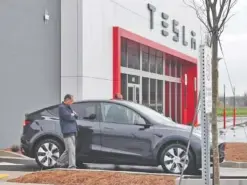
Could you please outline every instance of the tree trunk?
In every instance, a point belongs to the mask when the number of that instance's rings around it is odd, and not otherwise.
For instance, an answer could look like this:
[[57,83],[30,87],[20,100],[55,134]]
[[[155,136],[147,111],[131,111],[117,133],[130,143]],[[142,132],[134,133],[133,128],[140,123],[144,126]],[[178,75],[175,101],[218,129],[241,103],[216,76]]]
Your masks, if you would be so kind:
[[211,129],[212,135],[213,158],[213,180],[214,184],[212,185],[220,185],[219,157],[218,144],[218,133],[217,116],[217,112],[218,92],[218,38],[217,33],[213,33],[212,38],[212,125]]

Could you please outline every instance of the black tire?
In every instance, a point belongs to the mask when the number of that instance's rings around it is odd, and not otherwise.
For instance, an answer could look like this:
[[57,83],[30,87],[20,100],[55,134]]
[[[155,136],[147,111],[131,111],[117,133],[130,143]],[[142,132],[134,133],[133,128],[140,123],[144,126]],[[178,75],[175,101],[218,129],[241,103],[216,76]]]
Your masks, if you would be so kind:
[[[174,162],[174,160],[178,160],[180,158],[176,158],[176,159],[169,156],[170,153],[170,151],[174,151],[175,157],[176,155],[174,149],[176,150],[176,149],[180,151],[183,150],[183,152],[186,151],[186,146],[182,145],[184,144],[170,144],[163,149],[161,153],[160,158],[159,160],[162,167],[164,171],[164,172],[174,174],[181,174],[181,167],[182,167],[181,163],[177,162],[179,163]],[[193,174],[197,171],[194,158],[192,153],[190,150],[188,154],[189,162],[185,170],[184,169],[184,174]],[[173,167],[170,168],[172,169],[168,169],[167,165],[172,165],[173,163]],[[174,163],[176,167],[175,168],[176,170],[171,170],[174,169],[174,165]],[[180,172],[178,172],[177,169],[180,169]],[[168,157],[168,155],[171,159],[171,161]],[[181,162],[181,158],[182,158],[181,156],[180,160]],[[165,159],[166,157],[166,161],[165,163]],[[168,152],[169,150],[169,154]],[[180,165],[177,165],[178,164]]]
[[83,163],[84,162],[78,159],[76,159],[76,164],[77,168],[82,169],[86,169],[89,167]]
[[[61,155],[63,153],[64,149],[63,145],[55,139],[44,139],[40,141],[35,145],[34,152],[35,159],[37,163],[40,167],[42,169],[50,169],[55,167],[56,163],[54,163]],[[47,166],[42,163],[42,159],[41,161],[39,157],[43,157],[43,155],[39,155],[42,153],[38,150],[41,150],[41,148],[45,151],[43,147],[45,146],[43,145],[47,145],[48,143],[50,148],[50,146],[54,146],[58,149],[54,150],[56,157],[54,156],[51,158],[53,159],[51,165]],[[47,161],[51,161],[51,160],[48,160],[47,156]],[[57,155],[58,154],[60,155]]]

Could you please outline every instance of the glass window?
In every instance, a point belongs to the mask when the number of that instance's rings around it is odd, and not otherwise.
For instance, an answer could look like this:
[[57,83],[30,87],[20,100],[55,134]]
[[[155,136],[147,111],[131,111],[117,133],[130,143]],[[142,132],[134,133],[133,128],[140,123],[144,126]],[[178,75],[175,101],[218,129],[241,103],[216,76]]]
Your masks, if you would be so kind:
[[127,67],[127,40],[125,38],[121,38],[121,66],[126,67]]
[[157,112],[158,112],[162,114],[163,114],[163,106],[157,106]]
[[149,78],[142,77],[142,104],[147,105],[149,105]]
[[134,87],[130,86],[132,87],[128,87],[128,101],[134,101]]
[[163,73],[163,58],[162,57],[158,57],[157,55],[156,59],[157,71],[157,73],[162,75]]
[[170,59],[166,59],[165,66],[165,75],[170,76],[170,68],[171,64],[169,60]]
[[149,57],[150,71],[150,72],[155,73],[156,73],[156,66],[155,55],[150,54]]
[[144,46],[143,45],[142,52],[142,70],[145,71],[149,72],[149,51],[148,47]]
[[139,110],[140,111],[150,116],[150,118],[151,118],[158,122],[158,123],[167,125],[174,124],[174,122],[170,119],[166,117],[162,114],[161,114],[156,111],[155,111],[151,109],[155,107],[150,108],[143,105],[130,102],[127,102],[125,103],[132,107]]
[[127,52],[128,68],[139,69],[140,69],[140,44],[137,43],[133,41],[129,40],[127,42]]
[[163,58],[163,53],[161,51],[157,50],[156,52],[156,56],[160,58]]
[[181,63],[178,62],[177,65],[177,75],[176,76],[180,78],[181,76]]
[[140,91],[139,87],[136,87],[136,102],[139,103],[140,103]]
[[163,105],[163,81],[161,80],[157,80],[157,104],[159,104]]
[[112,103],[102,103],[102,108],[103,122],[109,123],[128,124],[136,124],[141,122],[145,122],[143,118],[141,118],[141,116],[132,110],[124,106]]
[[156,80],[154,79],[150,79],[150,104],[156,104]]
[[96,120],[97,110],[97,104],[95,103],[75,103],[77,104],[72,104],[71,107],[78,115],[79,117],[79,119],[88,119],[92,120],[93,119],[90,119],[94,117]]
[[173,59],[171,63],[171,75],[169,76],[175,77],[176,75],[175,76],[176,66],[176,61]]
[[121,93],[123,97],[124,100],[127,100],[127,75],[122,73],[121,76]]
[[140,77],[135,75],[128,75],[128,83],[134,84],[138,84],[139,86],[140,82]]

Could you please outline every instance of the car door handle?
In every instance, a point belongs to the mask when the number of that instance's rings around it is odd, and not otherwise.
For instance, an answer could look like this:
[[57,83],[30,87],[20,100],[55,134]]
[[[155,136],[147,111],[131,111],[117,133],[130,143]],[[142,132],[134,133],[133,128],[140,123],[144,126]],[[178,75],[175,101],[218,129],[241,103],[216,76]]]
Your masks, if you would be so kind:
[[154,134],[156,136],[160,138],[164,136],[161,134],[156,134],[158,133]]
[[104,127],[104,129],[109,130],[115,130],[112,128],[108,127]]

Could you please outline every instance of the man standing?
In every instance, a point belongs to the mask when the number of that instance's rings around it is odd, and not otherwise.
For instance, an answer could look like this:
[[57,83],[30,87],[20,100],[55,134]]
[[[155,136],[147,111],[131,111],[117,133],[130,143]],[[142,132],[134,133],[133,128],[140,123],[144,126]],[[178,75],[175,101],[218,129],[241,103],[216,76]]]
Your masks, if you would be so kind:
[[59,106],[59,114],[61,130],[64,138],[65,147],[65,151],[64,152],[60,157],[57,162],[57,167],[61,167],[76,168],[76,139],[77,131],[78,131],[76,119],[78,118],[77,114],[72,109],[70,106],[74,101],[73,95],[67,94],[64,98],[64,99],[63,103]]

